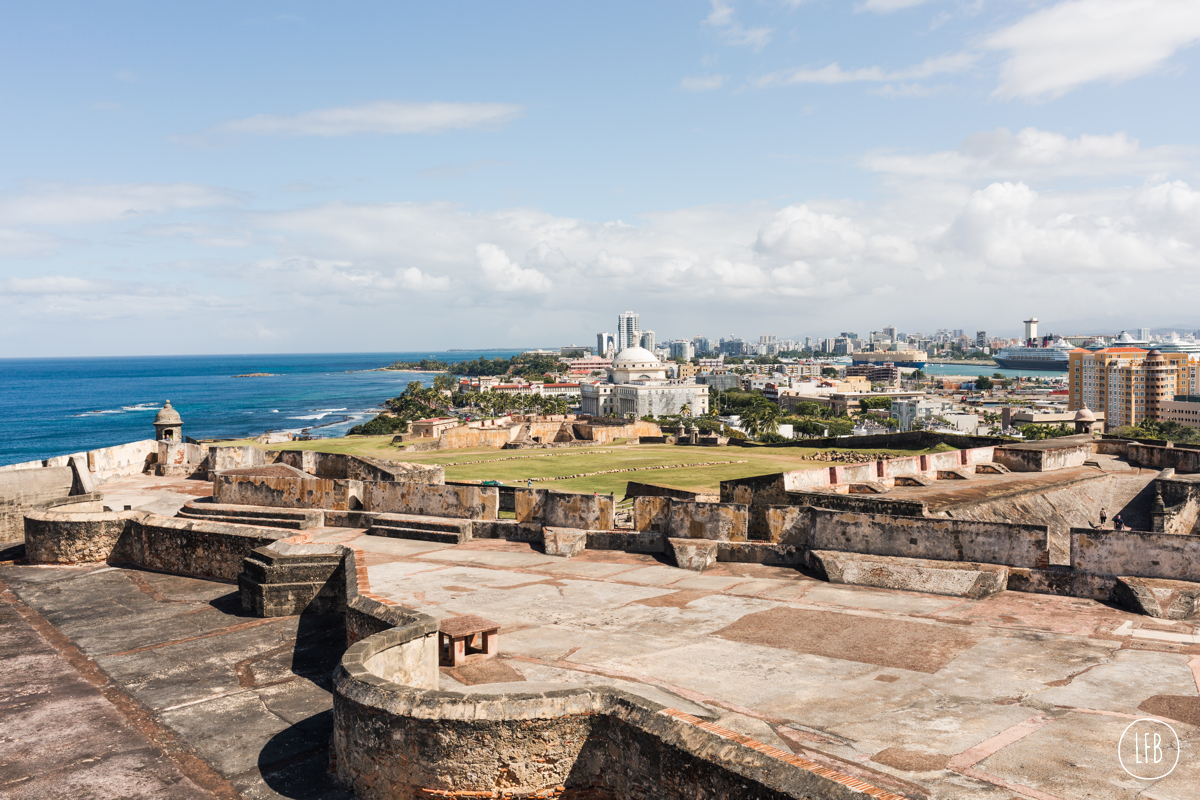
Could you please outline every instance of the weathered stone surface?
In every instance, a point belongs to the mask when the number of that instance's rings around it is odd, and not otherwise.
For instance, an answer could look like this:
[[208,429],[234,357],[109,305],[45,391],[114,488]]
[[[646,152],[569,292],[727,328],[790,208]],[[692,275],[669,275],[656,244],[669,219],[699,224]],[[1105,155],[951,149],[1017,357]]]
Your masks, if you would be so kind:
[[1094,448],[1092,435],[1063,437],[1048,440],[1006,445],[995,449],[992,460],[1015,472],[1046,472],[1058,469],[1081,466],[1091,455]]
[[1120,605],[1133,611],[1154,617],[1175,620],[1187,619],[1200,610],[1200,583],[1160,579],[1123,576],[1117,578],[1112,597]]
[[669,526],[669,515],[672,498],[667,496],[638,496],[634,498],[633,511],[634,528],[639,531],[650,531],[662,533],[666,533]]
[[667,538],[666,545],[677,567],[700,572],[717,561],[718,542],[706,540]]
[[368,531],[370,535],[454,544],[460,544],[473,538],[472,528],[473,524],[472,520],[410,514],[376,514]]
[[668,527],[668,535],[677,538],[690,538],[720,541],[746,541],[749,517],[746,505],[734,503],[702,503],[672,500],[670,508]]
[[588,531],[587,544],[587,550],[611,550],[635,553],[649,553],[653,554],[665,552],[665,534],[654,532],[632,532],[616,530],[610,531]]
[[875,587],[980,599],[1004,590],[1007,586],[1008,569],[999,565],[928,560],[866,555],[844,552],[814,550],[809,552],[809,566],[832,583]]
[[1200,582],[1200,537],[1151,532],[1072,529],[1070,533],[1071,547],[1071,566],[1077,571],[1100,575],[1129,576]]
[[492,520],[497,518],[498,508],[498,493],[496,488],[466,485],[437,485],[404,481],[390,482],[362,482],[363,504],[366,510],[374,512],[457,518],[475,520]]
[[362,481],[338,480],[317,478],[282,464],[272,464],[267,466],[227,471],[216,475],[213,480],[214,502],[223,504],[293,508],[316,508],[338,510],[356,510],[362,508]]
[[31,511],[24,516],[26,556],[31,563],[84,563],[105,561],[117,546],[119,541],[131,528],[135,514],[131,512],[69,513],[49,511]]
[[278,541],[269,547],[257,548],[243,562],[243,568],[238,577],[240,599],[243,609],[258,617],[287,616],[304,613],[333,613],[345,610],[346,593],[343,563],[345,549],[337,545],[317,544],[294,545]]
[[245,524],[284,528],[294,530],[306,530],[322,527],[324,523],[324,511],[319,509],[288,509],[265,506],[248,506],[192,501],[186,502],[177,517],[235,524]]
[[577,529],[546,527],[543,532],[544,550],[546,555],[559,556],[567,558],[577,555],[587,549],[588,531]]

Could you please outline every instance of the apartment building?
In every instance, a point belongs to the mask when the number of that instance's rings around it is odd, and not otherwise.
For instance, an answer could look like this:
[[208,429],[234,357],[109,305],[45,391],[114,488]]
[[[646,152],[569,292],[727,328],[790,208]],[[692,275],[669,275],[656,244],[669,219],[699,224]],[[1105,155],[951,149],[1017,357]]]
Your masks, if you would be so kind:
[[1069,353],[1069,410],[1086,408],[1105,412],[1107,427],[1134,426],[1144,419],[1165,420],[1170,407],[1164,404],[1174,403],[1177,395],[1195,394],[1198,364],[1185,352],[1164,352],[1132,347],[1111,347],[1095,351],[1077,349]]

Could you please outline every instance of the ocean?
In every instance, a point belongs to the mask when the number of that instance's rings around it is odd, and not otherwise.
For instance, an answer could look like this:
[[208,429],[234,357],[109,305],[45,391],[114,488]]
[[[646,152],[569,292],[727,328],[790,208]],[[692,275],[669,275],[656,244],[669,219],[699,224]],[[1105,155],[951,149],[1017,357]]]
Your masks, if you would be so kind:
[[[307,431],[314,436],[341,436],[352,426],[372,418],[386,399],[398,395],[411,380],[431,385],[434,374],[375,370],[394,362],[434,358],[449,362],[513,356],[521,350],[489,351],[203,356],[0,359],[0,465],[31,461],[154,437],[153,419],[167,398],[182,416],[184,435],[199,439],[256,436],[268,430]],[[233,377],[250,373],[270,373],[269,377]]]

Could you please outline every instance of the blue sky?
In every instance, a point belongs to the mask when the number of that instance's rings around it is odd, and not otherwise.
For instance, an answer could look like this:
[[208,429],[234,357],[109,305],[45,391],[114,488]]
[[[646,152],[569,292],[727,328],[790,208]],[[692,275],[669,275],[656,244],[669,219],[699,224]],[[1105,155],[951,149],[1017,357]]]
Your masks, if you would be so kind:
[[0,23],[0,356],[429,349],[589,342],[629,307],[660,336],[817,336],[894,324],[908,332],[946,327],[1016,334],[1028,314],[1058,332],[1165,326],[1200,329],[1200,202],[1196,106],[1200,4],[1190,0],[862,0],[568,4],[207,3],[9,4]]

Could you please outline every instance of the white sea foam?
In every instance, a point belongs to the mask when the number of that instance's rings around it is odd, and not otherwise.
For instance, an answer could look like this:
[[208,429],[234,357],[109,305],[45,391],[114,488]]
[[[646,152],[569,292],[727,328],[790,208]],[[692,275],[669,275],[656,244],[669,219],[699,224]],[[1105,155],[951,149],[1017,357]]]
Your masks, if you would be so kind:
[[311,415],[293,416],[289,417],[289,419],[300,420],[318,420],[328,416],[330,412],[325,412]]

